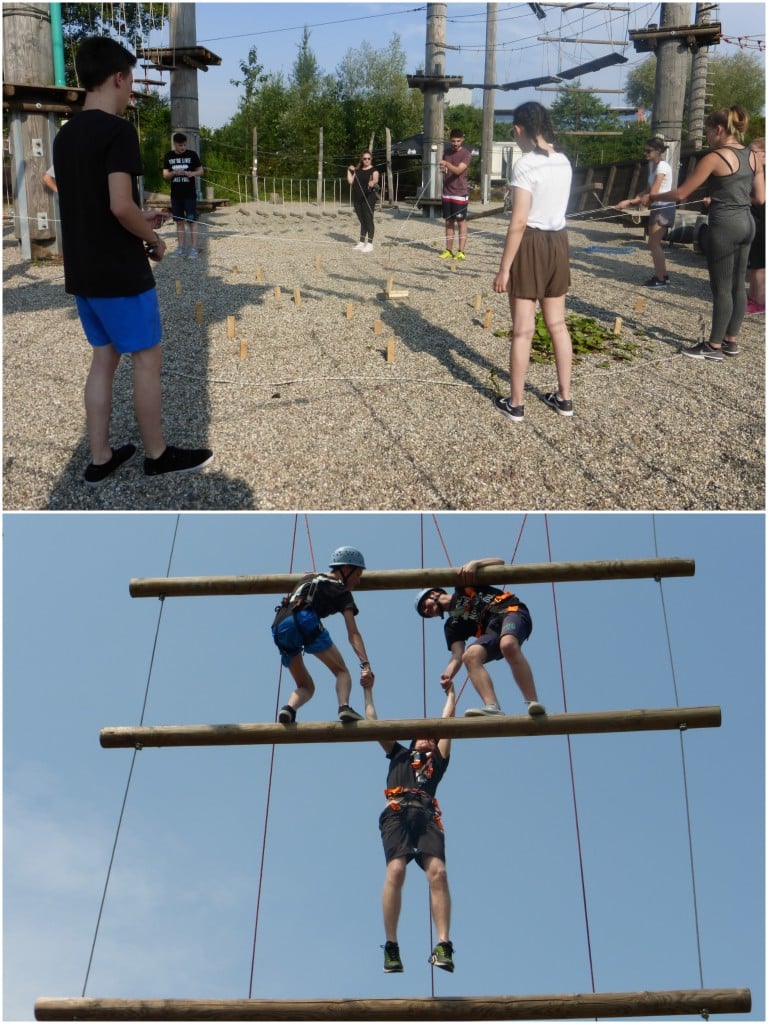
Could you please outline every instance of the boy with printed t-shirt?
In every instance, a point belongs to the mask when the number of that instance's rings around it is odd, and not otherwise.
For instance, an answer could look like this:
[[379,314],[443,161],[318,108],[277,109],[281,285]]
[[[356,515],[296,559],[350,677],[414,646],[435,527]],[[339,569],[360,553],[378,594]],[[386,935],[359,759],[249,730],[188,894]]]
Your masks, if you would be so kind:
[[79,81],[86,91],[83,108],[62,127],[53,143],[55,177],[59,193],[66,292],[74,295],[83,329],[93,352],[85,390],[86,421],[92,461],[84,473],[85,484],[98,487],[137,452],[131,443],[114,450],[108,441],[113,382],[122,354],[130,354],[133,364],[134,407],[145,451],[144,472],[148,477],[173,472],[198,472],[214,458],[210,449],[187,450],[167,445],[162,429],[160,372],[162,327],[154,279],[148,260],[161,261],[167,247],[155,230],[163,223],[163,214],[140,209],[137,179],[143,172],[137,130],[122,116],[131,98],[136,57],[114,40],[103,36],[86,37],[77,49],[75,63]]
[[545,714],[545,708],[539,703],[532,671],[520,647],[533,631],[529,609],[513,594],[485,585],[474,587],[478,568],[505,564],[501,558],[486,558],[467,562],[459,571],[461,584],[451,596],[443,588],[428,588],[420,592],[416,601],[416,610],[423,618],[446,617],[444,631],[451,658],[441,677],[443,685],[454,678],[462,665],[467,669],[471,681],[484,703],[483,707],[466,710],[465,716],[503,715],[491,678],[485,666],[486,662],[505,658],[532,716]]
[[184,133],[178,132],[173,135],[173,149],[165,155],[163,162],[163,178],[171,183],[171,206],[173,218],[176,223],[178,244],[174,256],[180,257],[185,255],[185,224],[189,224],[190,240],[189,259],[197,258],[199,254],[197,243],[198,238],[196,178],[201,177],[204,169],[199,156],[195,151],[187,149],[187,137]]

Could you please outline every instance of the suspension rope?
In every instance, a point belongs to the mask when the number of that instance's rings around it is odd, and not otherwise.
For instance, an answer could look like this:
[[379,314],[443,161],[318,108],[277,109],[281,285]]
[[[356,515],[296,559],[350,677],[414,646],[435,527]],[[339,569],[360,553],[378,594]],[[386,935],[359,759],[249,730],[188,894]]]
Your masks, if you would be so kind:
[[[137,755],[141,747],[137,746],[132,753],[128,775],[122,800],[101,898],[82,989],[81,996],[85,997],[104,909],[126,807]],[[139,724],[143,726],[147,705],[150,685],[164,607],[164,597],[161,596],[147,675],[146,683]],[[166,573],[166,577],[170,577],[173,558],[181,516],[177,513],[171,544]]]
[[[684,739],[684,730],[680,729],[679,734],[680,754],[684,796],[684,802],[687,832],[695,933],[700,987],[704,988],[701,941],[693,844],[691,815],[689,797]],[[666,638],[671,677],[676,707],[680,706],[669,624],[664,594],[662,579],[657,578]],[[656,517],[655,512],[652,516],[652,525],[654,549],[658,558],[658,541],[656,527]]]
[[[566,736],[574,815],[577,845],[587,948],[592,992],[596,991],[589,919],[579,816],[576,793],[571,736]],[[565,679],[555,584],[551,584],[555,628],[560,672],[563,707],[564,712],[568,712],[565,684]],[[551,542],[549,530],[549,516],[545,514],[544,519],[548,559],[552,562]]]
[[[253,991],[255,972],[255,961],[261,901],[263,886],[267,839],[276,753],[276,745],[272,743],[268,775],[266,802],[263,826],[254,923],[248,993],[248,999],[253,998]],[[289,573],[293,573],[298,525],[298,513],[294,518],[289,565]],[[274,716],[276,718],[280,702],[283,666],[281,661],[278,673],[278,678]],[[309,527],[308,520],[305,513],[306,528],[309,534]],[[312,563],[314,568],[314,558],[312,554]]]

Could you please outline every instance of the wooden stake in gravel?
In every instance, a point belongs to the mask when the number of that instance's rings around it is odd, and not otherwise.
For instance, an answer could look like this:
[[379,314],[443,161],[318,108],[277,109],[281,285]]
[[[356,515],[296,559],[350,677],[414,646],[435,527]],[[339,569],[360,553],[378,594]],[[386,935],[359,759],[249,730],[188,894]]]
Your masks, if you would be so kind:
[[634,308],[636,313],[642,313],[644,309],[645,305],[645,299],[642,297],[638,297],[635,303],[635,307]]
[[390,364],[394,363],[395,359],[395,342],[393,338],[387,339],[386,348],[386,362]]
[[227,318],[227,337],[232,340],[235,336],[235,317],[230,314]]
[[255,268],[255,272],[256,282],[259,284],[263,284],[262,269],[259,265]]
[[294,303],[297,307],[301,305],[301,301],[300,288],[296,287],[293,292]]
[[621,317],[617,317],[614,323],[613,332],[616,336],[620,335],[622,330],[623,322]]
[[352,319],[354,311],[353,303],[346,303],[346,316],[347,320]]
[[486,330],[490,330],[492,321],[492,309],[486,309],[484,318],[483,323],[483,328]]
[[176,295],[180,295],[182,291],[182,284],[180,280],[176,280],[175,285]]
[[203,315],[202,302],[197,301],[195,305],[195,309],[196,321],[199,325],[203,323]]
[[280,286],[276,286],[274,289],[274,296],[277,300],[281,300],[282,295]]
[[319,255],[315,257],[315,269],[320,270],[322,266],[322,259]]
[[240,339],[240,359],[243,360],[247,359],[248,355],[248,351],[247,342],[245,339]]
[[478,293],[474,298],[474,309],[478,311],[482,308],[482,295]]
[[383,327],[383,322],[379,319],[375,319],[373,326],[374,333],[378,335],[382,333]]

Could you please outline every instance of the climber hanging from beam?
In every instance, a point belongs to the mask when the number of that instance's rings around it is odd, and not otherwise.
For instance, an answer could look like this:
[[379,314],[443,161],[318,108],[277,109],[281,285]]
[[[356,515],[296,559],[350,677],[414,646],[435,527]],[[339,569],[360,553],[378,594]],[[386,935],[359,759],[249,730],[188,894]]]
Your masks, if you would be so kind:
[[[453,973],[453,947],[449,937],[451,903],[445,864],[445,840],[440,810],[435,793],[449,765],[451,738],[414,738],[407,748],[395,740],[379,740],[390,762],[385,791],[387,803],[379,818],[379,826],[387,865],[382,900],[385,934],[384,973],[401,973],[403,969],[397,936],[403,886],[408,863],[414,859],[426,875],[429,887],[430,905],[437,935],[437,942],[429,959],[430,964]],[[456,699],[452,679],[442,683],[447,696],[441,718],[454,718]],[[373,682],[363,682],[366,721],[378,721],[373,698]]]
[[501,558],[485,558],[468,562],[459,569],[460,583],[451,596],[444,588],[436,587],[421,590],[416,601],[416,610],[423,618],[447,617],[444,626],[445,637],[451,656],[441,678],[444,685],[453,679],[463,664],[483,703],[481,708],[467,709],[465,717],[503,715],[491,678],[485,666],[487,662],[505,659],[533,717],[545,714],[545,709],[538,699],[532,670],[521,648],[532,632],[532,620],[527,606],[513,593],[485,585],[475,586],[478,570],[504,564]]
[[364,557],[358,549],[343,545],[334,551],[329,564],[330,573],[307,573],[298,585],[276,609],[276,615],[271,627],[274,641],[280,651],[282,664],[288,668],[296,685],[287,703],[278,712],[278,722],[287,725],[296,722],[296,711],[313,697],[315,685],[302,657],[304,653],[314,654],[335,676],[339,719],[343,722],[358,721],[363,717],[350,707],[351,677],[342,656],[321,619],[329,614],[342,613],[346,625],[349,642],[360,661],[361,683],[373,684],[374,679],[363,639],[355,621],[358,610],[351,593],[358,585],[365,569]]

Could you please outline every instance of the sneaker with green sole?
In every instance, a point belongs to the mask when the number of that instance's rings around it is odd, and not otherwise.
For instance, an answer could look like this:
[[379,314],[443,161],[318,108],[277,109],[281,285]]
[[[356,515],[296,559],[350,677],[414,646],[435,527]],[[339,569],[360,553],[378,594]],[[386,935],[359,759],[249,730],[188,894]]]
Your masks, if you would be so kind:
[[402,973],[404,969],[400,956],[398,943],[387,941],[383,947],[384,951],[384,973]]
[[437,943],[429,959],[429,963],[443,970],[450,972],[454,972],[453,953],[453,944],[449,941],[446,941]]

